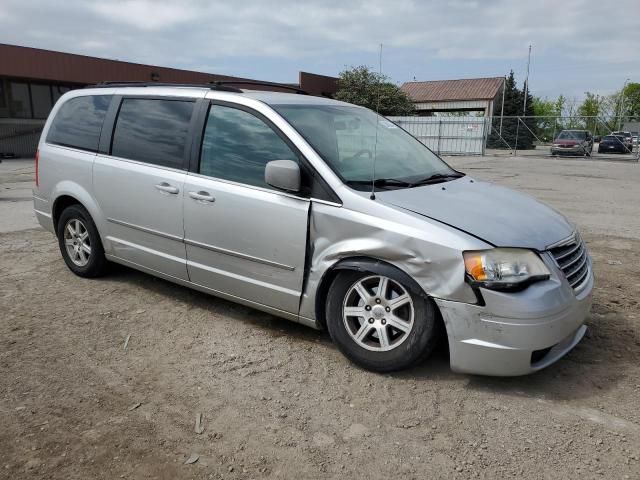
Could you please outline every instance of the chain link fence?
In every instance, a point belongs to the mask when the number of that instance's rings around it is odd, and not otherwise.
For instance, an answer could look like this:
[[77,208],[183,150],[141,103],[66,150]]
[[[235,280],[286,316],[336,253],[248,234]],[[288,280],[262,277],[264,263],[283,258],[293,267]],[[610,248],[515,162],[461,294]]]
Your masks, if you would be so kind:
[[583,156],[606,159],[638,161],[640,154],[638,142],[638,133],[640,129],[640,121],[627,117],[569,116],[512,116],[506,117],[448,116],[410,117],[389,117],[389,119],[410,133],[436,153],[446,155],[498,155],[553,156],[558,155]]
[[486,118],[489,125],[485,154],[500,155],[559,156],[559,155],[593,157],[593,158],[638,161],[640,154],[638,139],[640,128],[640,120],[629,117],[577,116],[511,116]]

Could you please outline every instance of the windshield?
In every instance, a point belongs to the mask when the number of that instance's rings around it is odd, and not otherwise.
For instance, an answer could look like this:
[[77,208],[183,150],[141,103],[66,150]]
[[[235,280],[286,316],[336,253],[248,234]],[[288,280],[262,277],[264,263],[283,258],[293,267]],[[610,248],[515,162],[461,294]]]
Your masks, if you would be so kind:
[[581,140],[585,138],[586,134],[586,132],[580,131],[565,131],[567,130],[563,131],[558,135],[557,139],[572,140]]
[[[353,106],[319,105],[297,105],[283,104],[273,106],[313,147],[344,182],[358,189],[367,190],[371,186],[374,156],[376,156],[375,171],[376,185],[385,188],[404,188],[433,176],[441,177],[461,176],[415,138],[388,120],[367,109]],[[376,123],[377,127],[377,145],[376,142]]]

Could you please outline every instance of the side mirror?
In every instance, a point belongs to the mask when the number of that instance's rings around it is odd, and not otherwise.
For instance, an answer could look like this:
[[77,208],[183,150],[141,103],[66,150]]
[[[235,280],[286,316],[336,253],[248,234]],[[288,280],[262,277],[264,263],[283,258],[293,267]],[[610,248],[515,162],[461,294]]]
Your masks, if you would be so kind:
[[301,176],[299,165],[295,162],[290,160],[275,160],[267,163],[265,170],[265,180],[267,184],[279,189],[292,192],[297,192],[300,190]]

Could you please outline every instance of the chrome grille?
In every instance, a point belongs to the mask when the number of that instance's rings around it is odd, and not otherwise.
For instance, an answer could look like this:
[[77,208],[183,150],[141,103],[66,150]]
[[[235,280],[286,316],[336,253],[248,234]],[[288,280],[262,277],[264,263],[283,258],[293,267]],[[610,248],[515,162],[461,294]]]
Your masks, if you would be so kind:
[[564,274],[572,288],[576,290],[584,283],[588,276],[589,270],[589,266],[588,255],[584,243],[577,232],[573,237],[549,249],[549,251]]

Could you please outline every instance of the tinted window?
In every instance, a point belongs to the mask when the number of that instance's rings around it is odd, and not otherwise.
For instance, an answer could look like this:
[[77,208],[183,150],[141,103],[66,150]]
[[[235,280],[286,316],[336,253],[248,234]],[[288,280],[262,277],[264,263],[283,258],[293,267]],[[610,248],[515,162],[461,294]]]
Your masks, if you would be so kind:
[[52,107],[51,89],[49,85],[31,84],[31,89],[33,108],[33,112],[34,118],[38,118],[43,119],[47,117]]
[[0,80],[0,108],[6,108],[6,104],[4,88],[4,84],[3,80]]
[[53,101],[54,103],[65,93],[71,90],[69,89],[71,88],[64,86],[54,86],[56,85],[52,86],[53,97]]
[[281,138],[262,120],[248,112],[230,107],[214,105],[210,109],[203,141],[200,164],[200,173],[211,176],[257,186],[270,188],[264,180],[265,164],[273,160],[288,160],[299,161],[296,155]]
[[10,82],[10,105],[13,116],[17,118],[32,118],[31,110],[29,88],[28,83]]
[[96,152],[98,147],[103,122],[112,97],[105,95],[99,96],[85,96],[73,98],[65,102],[58,111],[49,130],[47,142],[81,149]]
[[177,168],[183,168],[185,149],[189,125],[194,103],[185,101],[146,99],[124,99],[121,106],[117,120],[112,143],[112,155],[162,166]]
[[9,113],[8,104],[6,100],[6,92],[5,83],[1,78],[0,81],[0,117],[9,117]]

